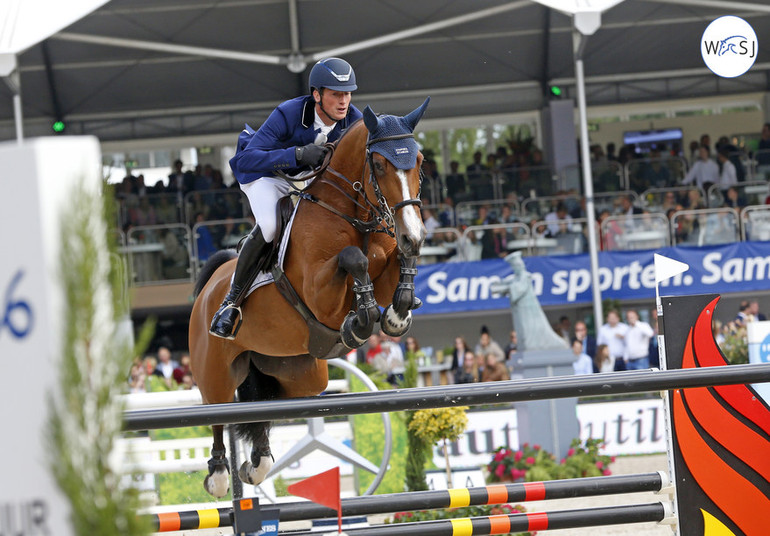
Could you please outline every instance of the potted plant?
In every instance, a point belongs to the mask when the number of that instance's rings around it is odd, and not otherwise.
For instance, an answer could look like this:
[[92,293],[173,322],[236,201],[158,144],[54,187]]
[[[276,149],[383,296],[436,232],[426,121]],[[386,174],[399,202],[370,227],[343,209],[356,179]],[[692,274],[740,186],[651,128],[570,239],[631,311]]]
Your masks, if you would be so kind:
[[452,485],[451,469],[449,460],[448,443],[459,439],[465,431],[468,421],[466,413],[467,407],[453,407],[449,408],[436,408],[416,411],[408,425],[408,430],[414,433],[429,445],[435,444],[443,439],[443,451],[446,463],[447,484],[450,489]]

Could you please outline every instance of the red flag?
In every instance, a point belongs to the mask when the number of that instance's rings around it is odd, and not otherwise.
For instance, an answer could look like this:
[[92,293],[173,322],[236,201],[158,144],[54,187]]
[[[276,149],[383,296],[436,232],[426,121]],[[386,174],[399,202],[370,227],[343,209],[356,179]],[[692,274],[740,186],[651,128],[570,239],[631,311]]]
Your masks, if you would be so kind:
[[294,495],[305,498],[317,503],[333,509],[338,512],[338,526],[340,533],[342,523],[340,489],[340,480],[339,467],[334,468],[296,483],[292,484],[287,487],[288,492]]

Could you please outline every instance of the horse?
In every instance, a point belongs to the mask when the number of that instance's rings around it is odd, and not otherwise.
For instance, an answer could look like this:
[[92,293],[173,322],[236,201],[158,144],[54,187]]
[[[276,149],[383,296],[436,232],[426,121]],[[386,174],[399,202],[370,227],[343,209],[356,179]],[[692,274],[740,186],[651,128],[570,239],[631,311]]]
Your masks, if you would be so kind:
[[[219,250],[203,265],[195,286],[195,298],[189,322],[189,346],[192,372],[205,404],[233,403],[236,392],[238,402],[313,396],[325,391],[328,381],[327,358],[338,357],[364,344],[379,320],[382,331],[394,337],[407,333],[412,321],[411,310],[421,304],[414,294],[415,265],[426,234],[420,212],[421,165],[423,157],[412,134],[430,99],[405,116],[377,115],[367,105],[362,119],[351,125],[336,143],[327,145],[330,151],[308,188],[294,192],[300,197],[295,207],[282,267],[274,254],[268,255],[273,282],[255,289],[242,305],[241,325],[232,341],[208,334],[210,322],[228,289],[237,258],[234,250]],[[236,425],[236,434],[252,443],[250,458],[239,469],[240,479],[255,486],[265,479],[273,463],[269,442],[269,421]],[[223,497],[229,489],[229,474],[222,425],[212,425],[213,441],[204,488],[214,497]],[[279,236],[272,246],[278,250]]]

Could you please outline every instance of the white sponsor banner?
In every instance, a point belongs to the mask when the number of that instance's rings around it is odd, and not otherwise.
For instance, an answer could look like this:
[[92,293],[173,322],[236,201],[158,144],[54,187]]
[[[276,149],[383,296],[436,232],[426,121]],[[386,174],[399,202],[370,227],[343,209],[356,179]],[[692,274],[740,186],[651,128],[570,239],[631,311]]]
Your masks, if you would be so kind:
[[[662,398],[578,404],[576,417],[580,425],[580,438],[584,441],[590,438],[605,440],[605,447],[601,453],[608,455],[634,455],[666,452],[664,410]],[[451,468],[468,468],[479,467],[489,464],[496,448],[505,447],[515,450],[519,448],[516,412],[512,407],[496,410],[468,412],[469,423],[462,439],[449,444],[449,459]],[[282,477],[291,479],[308,477],[339,465],[342,475],[352,474],[352,465],[322,451],[315,451],[281,472]],[[288,451],[293,445],[308,433],[307,425],[275,426],[271,432],[271,449],[278,455]],[[352,433],[348,422],[325,423],[325,431],[347,445],[351,444]],[[446,465],[442,445],[436,445],[433,450],[433,463],[441,469]],[[446,486],[446,477],[434,472],[435,490]],[[465,480],[467,476],[464,472],[460,477]]]
[[603,439],[605,443],[604,454],[613,455],[630,455],[666,452],[664,407],[662,398],[585,404],[578,404],[577,409],[581,438],[584,442],[588,438]]

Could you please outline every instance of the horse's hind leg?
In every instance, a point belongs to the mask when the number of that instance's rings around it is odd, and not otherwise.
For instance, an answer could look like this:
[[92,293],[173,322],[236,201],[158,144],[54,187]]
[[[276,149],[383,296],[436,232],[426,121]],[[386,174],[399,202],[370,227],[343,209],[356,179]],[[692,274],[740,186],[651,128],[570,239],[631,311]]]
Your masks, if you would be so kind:
[[371,334],[374,328],[374,324],[379,320],[380,316],[379,308],[374,296],[374,287],[368,273],[368,259],[358,247],[348,246],[342,250],[338,256],[338,264],[340,269],[350,274],[354,280],[353,291],[355,295],[354,304],[355,310],[350,312],[345,319],[340,330],[342,341],[349,348],[357,348],[363,345]]
[[387,335],[396,337],[404,335],[410,329],[412,322],[411,310],[418,308],[421,304],[420,300],[415,296],[414,278],[417,273],[416,262],[416,257],[406,258],[400,256],[400,275],[398,284],[391,303],[385,309],[381,323],[381,328]]
[[[250,441],[252,445],[250,460],[244,461],[238,472],[240,478],[243,482],[253,485],[258,485],[265,479],[273,464],[273,458],[270,451],[269,438],[270,422],[258,422],[236,425],[236,431],[239,437]],[[249,359],[249,369],[248,376],[238,388],[238,397],[240,402],[273,399],[278,397],[279,385],[277,380],[260,372]]]
[[211,451],[211,457],[208,462],[208,474],[204,480],[204,487],[208,493],[218,498],[224,497],[227,493],[229,489],[229,466],[226,457],[226,451],[223,438],[224,425],[213,425],[212,427],[214,442]]

